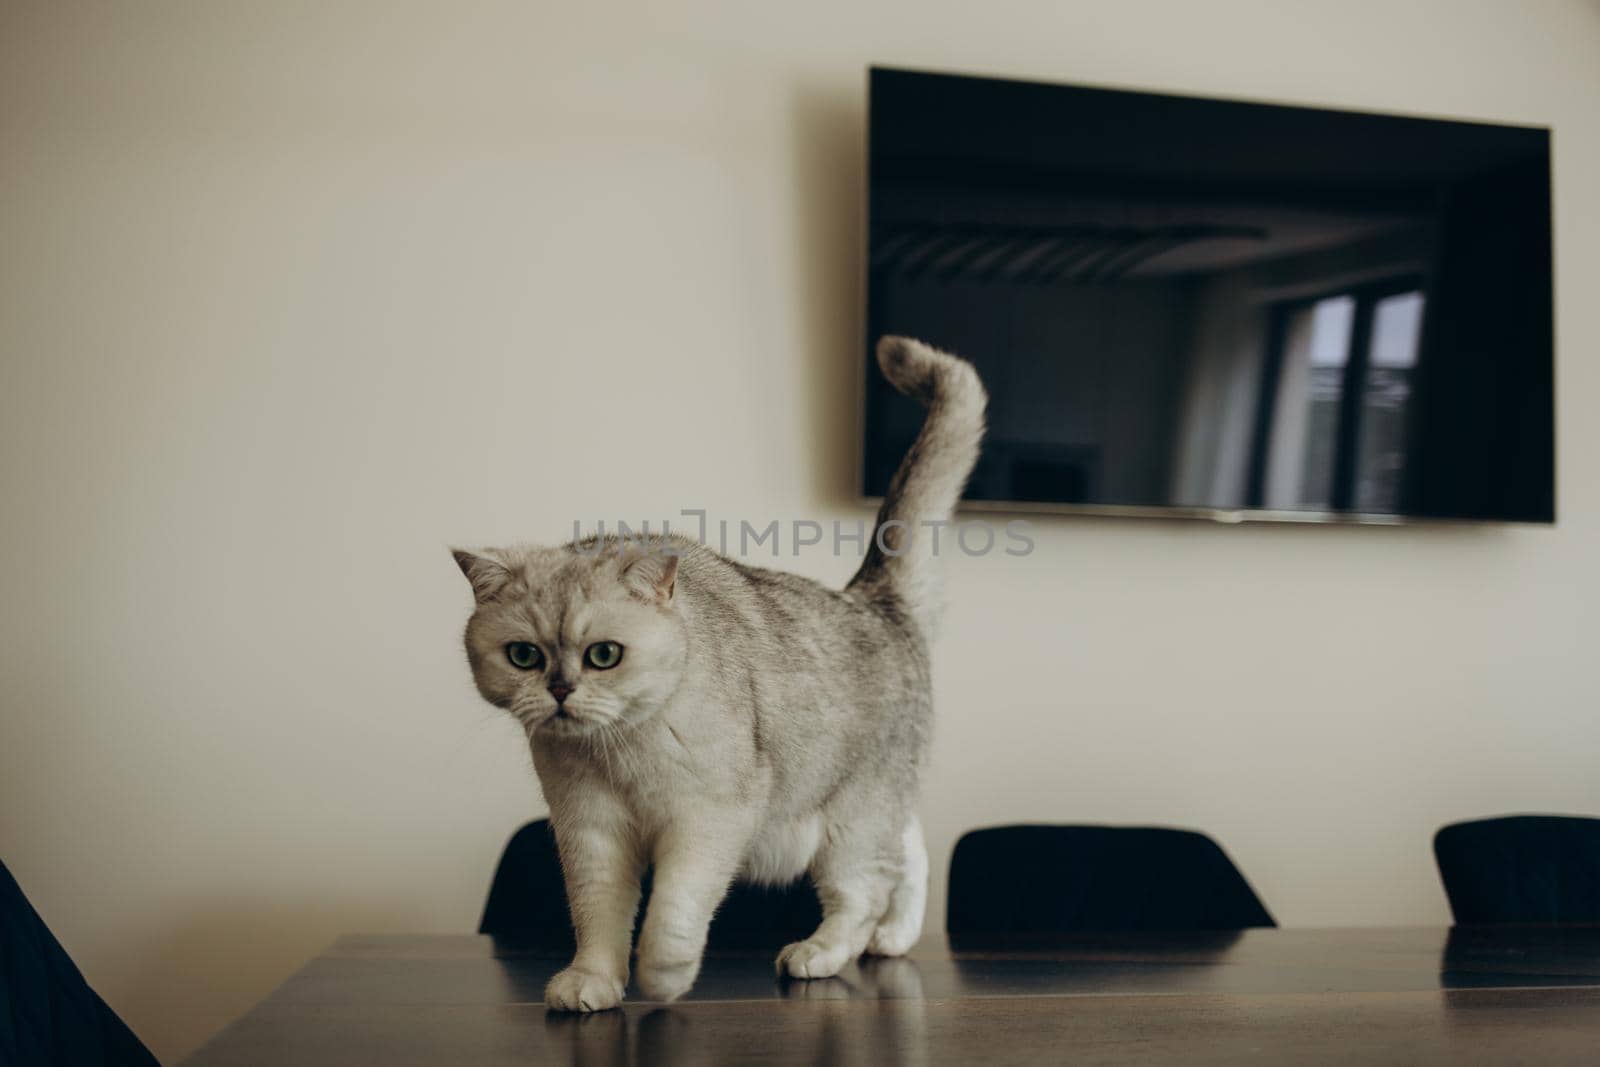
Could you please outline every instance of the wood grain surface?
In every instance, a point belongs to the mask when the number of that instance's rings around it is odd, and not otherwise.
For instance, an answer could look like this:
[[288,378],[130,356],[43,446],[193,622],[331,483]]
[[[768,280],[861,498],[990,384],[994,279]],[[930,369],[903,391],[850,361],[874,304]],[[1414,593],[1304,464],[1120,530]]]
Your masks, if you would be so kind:
[[778,981],[768,953],[709,957],[692,995],[670,1006],[642,1001],[634,989],[624,1010],[581,1017],[547,1014],[540,999],[544,983],[564,961],[470,936],[350,936],[340,940],[188,1061],[197,1067],[350,1064],[802,1064],[1141,1063],[1600,1063],[1600,928],[1251,930],[1240,934],[1104,936],[949,946],[941,936],[901,960],[863,960],[838,978],[812,982]]

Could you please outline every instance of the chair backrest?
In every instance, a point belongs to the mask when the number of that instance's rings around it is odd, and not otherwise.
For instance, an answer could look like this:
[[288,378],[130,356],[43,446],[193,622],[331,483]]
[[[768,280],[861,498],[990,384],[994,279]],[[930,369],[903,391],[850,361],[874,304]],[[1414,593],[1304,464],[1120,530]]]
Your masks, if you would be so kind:
[[159,1062],[86,981],[4,864],[0,861],[0,1064],[116,1065],[120,1067],[160,1067]]
[[[494,877],[478,932],[506,939],[522,947],[566,953],[573,951],[574,943],[555,838],[547,820],[538,820],[519,829],[506,847]],[[774,949],[809,936],[821,921],[821,907],[808,878],[786,887],[772,889],[736,882],[718,910],[709,930],[708,946],[717,949]],[[645,877],[641,901],[648,901],[651,878]]]
[[557,848],[548,820],[537,820],[519,828],[507,844],[495,871],[478,932],[512,940],[523,947],[568,953],[575,948]]
[[1600,818],[1521,815],[1457,823],[1442,828],[1434,837],[1435,859],[1457,924],[1525,923],[1600,923]]
[[1217,844],[1201,833],[1174,829],[1079,826],[1022,825],[971,830],[958,841],[951,862],[946,928],[952,935],[1165,930],[1234,930],[1277,925],[1245,879]]

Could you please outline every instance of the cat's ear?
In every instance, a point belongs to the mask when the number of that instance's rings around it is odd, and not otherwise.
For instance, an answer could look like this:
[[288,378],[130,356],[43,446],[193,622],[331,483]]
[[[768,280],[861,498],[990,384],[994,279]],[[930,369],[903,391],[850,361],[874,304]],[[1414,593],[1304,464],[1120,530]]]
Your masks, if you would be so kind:
[[622,572],[622,581],[629,590],[648,602],[665,606],[670,603],[675,593],[676,575],[679,556],[674,552],[656,551],[640,554],[630,562],[626,563]]
[[476,602],[482,603],[496,596],[511,580],[513,574],[505,565],[489,556],[460,549],[452,549],[452,554],[459,568],[471,584]]

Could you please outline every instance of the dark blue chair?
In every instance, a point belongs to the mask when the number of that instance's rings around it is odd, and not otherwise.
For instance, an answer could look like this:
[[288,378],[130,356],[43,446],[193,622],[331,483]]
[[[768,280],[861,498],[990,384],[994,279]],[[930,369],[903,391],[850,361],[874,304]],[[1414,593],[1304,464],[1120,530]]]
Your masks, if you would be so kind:
[[1434,839],[1435,859],[1457,924],[1563,924],[1600,923],[1600,819],[1570,816],[1520,815],[1456,823],[1439,830]]
[[953,938],[1070,932],[1225,931],[1277,925],[1250,886],[1219,846],[1204,834],[1176,829],[1087,826],[1019,825],[973,830],[958,840],[951,861],[946,927]]
[[[537,820],[519,829],[506,847],[493,880],[478,931],[520,947],[565,954],[575,949],[555,838],[547,820]],[[810,936],[821,921],[821,907],[809,879],[803,878],[792,886],[772,889],[736,882],[715,915],[708,934],[709,949],[775,949]],[[648,901],[650,881],[646,874],[641,901]]]
[[90,986],[27,899],[10,872],[0,862],[0,1064],[45,1065],[52,1067],[159,1067],[156,1059]]

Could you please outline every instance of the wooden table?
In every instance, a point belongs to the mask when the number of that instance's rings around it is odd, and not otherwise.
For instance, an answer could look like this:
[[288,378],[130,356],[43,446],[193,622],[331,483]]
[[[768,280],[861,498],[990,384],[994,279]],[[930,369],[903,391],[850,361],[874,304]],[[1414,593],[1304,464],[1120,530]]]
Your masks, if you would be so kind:
[[582,1017],[546,1013],[541,998],[544,983],[564,961],[472,936],[347,936],[313,961],[188,1061],[195,1067],[456,1064],[574,1065],[1115,1063],[1600,1064],[1600,927],[1547,928],[1259,930],[1225,934],[1087,936],[951,948],[942,936],[929,939],[905,960],[863,960],[838,978],[804,983],[774,978],[770,953],[710,957],[692,994],[671,1005],[643,1002],[633,989],[623,1010]]

